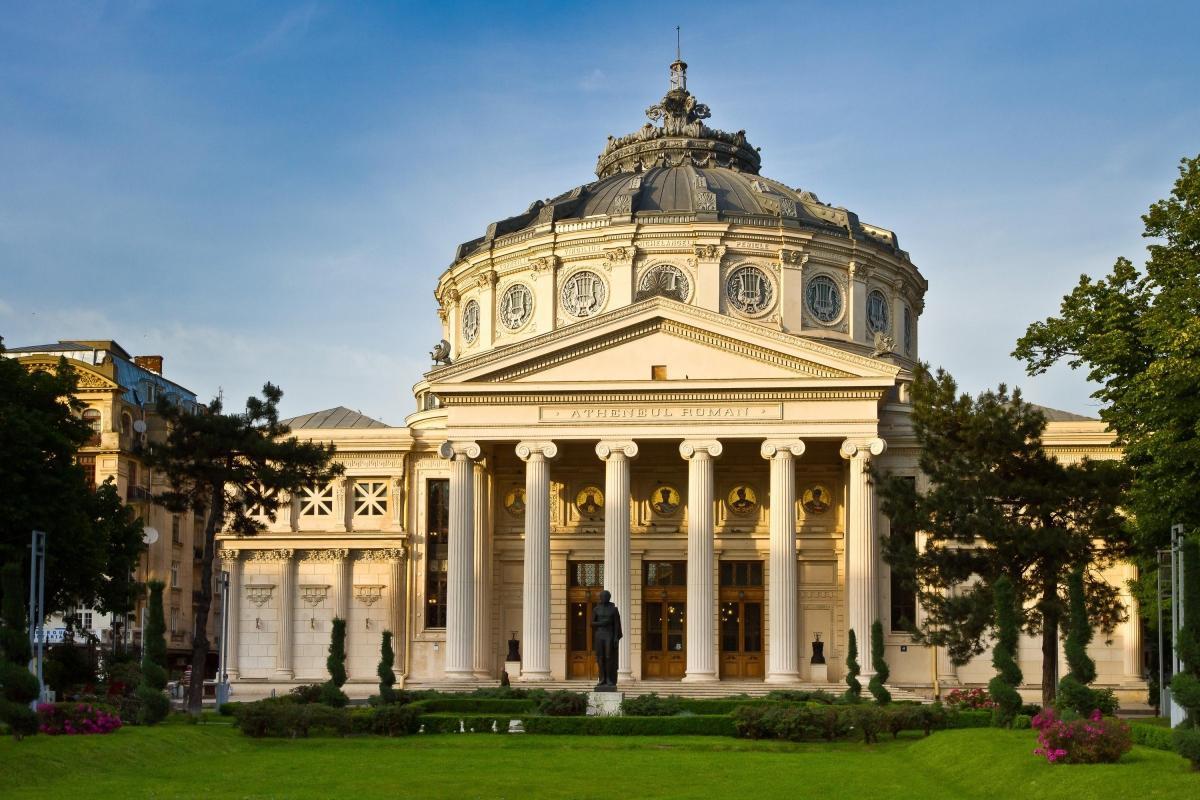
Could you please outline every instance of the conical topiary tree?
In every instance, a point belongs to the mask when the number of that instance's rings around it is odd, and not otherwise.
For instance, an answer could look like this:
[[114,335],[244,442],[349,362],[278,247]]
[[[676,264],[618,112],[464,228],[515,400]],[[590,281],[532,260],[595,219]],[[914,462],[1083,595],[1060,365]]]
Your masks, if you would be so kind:
[[889,668],[884,656],[884,639],[881,621],[877,620],[872,624],[871,633],[871,648],[872,664],[875,674],[869,679],[868,686],[869,691],[875,698],[878,704],[883,705],[889,704],[892,699],[891,695],[885,684],[890,674]]
[[345,620],[335,617],[332,621],[330,642],[327,660],[327,668],[331,679],[322,685],[320,697],[322,703],[336,707],[344,707],[348,702],[348,698],[341,689],[347,680],[345,643],[346,633],[346,625]]
[[4,592],[0,609],[0,708],[0,720],[8,725],[13,736],[19,740],[24,736],[35,734],[38,728],[37,716],[30,705],[39,695],[39,685],[36,677],[29,671],[28,664],[31,658],[21,565],[15,562],[4,565],[0,574],[0,591]]
[[861,670],[858,660],[858,651],[855,631],[850,629],[848,635],[847,656],[846,661],[847,671],[845,679],[848,687],[844,695],[849,702],[856,702],[860,701],[862,686],[858,680]]
[[[146,624],[143,632],[141,669],[142,679],[136,693],[140,703],[139,720],[141,724],[152,725],[162,721],[169,714],[170,701],[164,692],[168,678],[167,661],[166,631],[163,606],[164,582],[151,580],[148,584],[149,596]],[[203,675],[193,675],[192,680],[203,680]]]
[[385,630],[382,635],[380,663],[377,672],[380,680],[379,685],[379,699],[381,704],[387,704],[395,701],[395,693],[393,689],[396,679],[392,666],[394,655],[392,644],[393,632]]
[[1015,659],[1019,630],[1015,593],[1009,577],[1001,575],[994,583],[993,590],[997,628],[997,640],[993,648],[992,662],[997,674],[989,681],[988,690],[992,701],[996,704],[993,710],[993,724],[999,727],[1011,727],[1015,716],[1020,712],[1022,700],[1017,688],[1023,680],[1023,674]]
[[1084,716],[1091,714],[1097,707],[1096,694],[1088,685],[1097,678],[1094,661],[1088,656],[1086,649],[1093,636],[1093,631],[1087,612],[1083,570],[1077,568],[1071,572],[1068,579],[1069,623],[1064,648],[1070,672],[1059,681],[1056,705]]
[[1176,751],[1191,761],[1194,769],[1200,770],[1200,541],[1194,536],[1182,541],[1183,581],[1182,605],[1184,622],[1176,638],[1176,650],[1182,662],[1182,669],[1171,678],[1172,698],[1188,712],[1185,720],[1174,730],[1173,738]]

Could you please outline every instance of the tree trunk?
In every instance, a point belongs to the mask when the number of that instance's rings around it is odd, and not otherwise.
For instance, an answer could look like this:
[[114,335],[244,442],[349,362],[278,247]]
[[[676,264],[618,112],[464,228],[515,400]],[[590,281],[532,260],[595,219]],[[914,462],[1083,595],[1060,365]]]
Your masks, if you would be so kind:
[[188,699],[188,711],[197,716],[202,711],[203,691],[209,645],[207,626],[212,601],[213,587],[213,562],[215,554],[215,537],[218,527],[225,517],[224,500],[224,485],[211,487],[211,499],[205,527],[200,592],[199,599],[193,602],[194,622],[191,676]]
[[1058,633],[1060,617],[1057,605],[1057,581],[1045,579],[1042,589],[1042,615],[1043,619],[1042,632],[1042,707],[1053,705],[1056,694],[1058,656]]

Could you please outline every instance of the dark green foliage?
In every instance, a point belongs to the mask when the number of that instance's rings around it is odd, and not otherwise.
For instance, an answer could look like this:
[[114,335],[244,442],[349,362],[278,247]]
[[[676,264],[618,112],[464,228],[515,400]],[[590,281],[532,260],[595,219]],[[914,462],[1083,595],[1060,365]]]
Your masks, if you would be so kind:
[[1164,751],[1175,751],[1173,732],[1169,727],[1162,727],[1154,725],[1144,724],[1132,719],[1130,727],[1134,744],[1140,745]]
[[44,671],[44,681],[56,694],[60,701],[79,693],[83,688],[96,682],[96,675],[92,668],[87,647],[70,644],[62,644],[51,647],[45,652]]
[[40,687],[35,676],[31,674],[27,666],[31,657],[21,567],[19,563],[13,562],[4,565],[0,573],[0,589],[3,593],[0,609],[0,692],[0,720],[8,725],[13,736],[17,739],[37,733],[37,715],[28,705],[38,697]]
[[371,732],[380,735],[394,737],[416,733],[419,727],[419,711],[411,705],[402,705],[393,704],[371,710]]
[[994,582],[993,591],[995,602],[996,638],[991,660],[997,674],[988,683],[988,693],[996,705],[993,710],[993,722],[999,727],[1011,727],[1023,703],[1018,689],[1024,677],[1015,658],[1019,637],[1019,627],[1015,593],[1008,576],[1002,575]]
[[555,691],[549,693],[539,702],[539,710],[541,714],[552,716],[580,716],[586,714],[587,704],[587,698],[586,694],[567,691]]
[[377,674],[380,680],[379,685],[379,699],[381,704],[387,704],[395,702],[395,692],[393,688],[396,678],[392,666],[394,659],[394,654],[392,646],[392,639],[393,635],[391,631],[386,631],[382,633],[380,662],[377,670]]
[[487,714],[511,714],[515,716],[538,713],[538,702],[530,699],[502,699],[467,697],[442,697],[417,701],[410,704],[418,714],[446,713]]
[[812,702],[828,704],[832,704],[838,700],[837,696],[823,690],[808,691],[804,690],[773,690],[767,693],[767,699],[789,702]]
[[325,705],[336,708],[342,708],[349,704],[349,698],[340,688],[331,682],[320,684],[319,703]]
[[345,642],[346,638],[346,625],[345,620],[335,617],[332,621],[330,642],[327,661],[327,668],[331,677],[331,682],[339,689],[344,685],[347,679]]
[[1172,736],[1174,748],[1177,753],[1190,761],[1195,769],[1200,769],[1200,728],[1179,726],[1172,731]]
[[265,700],[241,705],[236,711],[237,726],[244,735],[256,738],[274,737],[287,738],[303,738],[314,732],[343,736],[351,733],[351,719],[349,710],[318,704],[300,704],[292,702],[274,702]]
[[946,719],[946,727],[954,729],[990,727],[993,721],[992,712],[987,710],[978,710],[966,709],[947,712]]
[[522,720],[527,733],[542,734],[609,735],[635,735],[658,736],[667,735],[734,736],[734,727],[730,717],[723,715],[706,716],[696,715],[671,717],[603,717],[599,716],[583,717],[527,717]]
[[1200,539],[1194,535],[1181,541],[1181,551],[1183,567],[1183,588],[1181,600],[1184,620],[1176,638],[1175,646],[1182,663],[1182,669],[1171,678],[1172,697],[1186,710],[1186,717],[1175,733],[1176,751],[1192,762],[1193,768],[1200,769]]
[[[1047,453],[1041,440],[1047,423],[1042,412],[1003,385],[974,397],[960,393],[952,377],[943,370],[932,373],[923,365],[914,372],[912,421],[919,449],[919,468],[929,479],[929,490],[917,493],[913,480],[885,475],[879,482],[880,505],[891,520],[890,535],[882,540],[884,558],[906,583],[918,588],[924,621],[915,633],[919,641],[945,647],[953,662],[961,665],[983,651],[988,632],[994,624],[993,583],[1003,574],[1013,582],[1019,622],[1027,634],[1041,636],[1043,703],[1052,701],[1056,682],[1059,620],[1066,610],[1060,594],[1071,564],[1096,569],[1088,578],[1089,615],[1099,628],[1109,633],[1125,618],[1118,587],[1099,579],[1099,571],[1127,555],[1131,538],[1126,519],[1117,509],[1131,474],[1123,462],[1086,460],[1076,464],[1061,463]],[[913,544],[918,530],[924,534],[925,545],[919,552]]]
[[878,735],[884,724],[883,715],[879,708],[865,705],[860,705],[852,710],[851,717],[854,727],[862,736],[864,743],[869,744],[878,742]]
[[1013,729],[1020,730],[1031,729],[1032,721],[1032,716],[1022,713],[1017,715],[1013,718],[1012,727]]
[[947,715],[940,705],[913,704],[880,706],[859,704],[840,706],[817,704],[776,704],[766,705],[747,705],[737,708],[730,716],[738,737],[757,739],[780,739],[794,741],[836,740],[852,733],[868,743],[877,741],[879,733],[888,730],[894,737],[904,730],[921,731],[927,735],[947,725]]
[[679,697],[661,697],[655,693],[650,693],[642,696],[626,698],[621,703],[621,712],[628,716],[674,716],[684,710]]
[[1099,704],[1097,693],[1088,686],[1096,677],[1095,663],[1088,655],[1086,649],[1092,638],[1093,632],[1087,613],[1083,573],[1081,569],[1071,571],[1068,583],[1069,616],[1068,631],[1064,647],[1070,671],[1059,682],[1056,706],[1060,711],[1070,710],[1086,718]]
[[296,702],[304,704],[309,703],[317,703],[321,702],[322,687],[326,684],[319,683],[315,684],[304,684],[293,687],[287,695]]
[[148,585],[149,595],[146,624],[143,633],[143,654],[141,668],[142,680],[137,690],[137,695],[141,705],[139,724],[153,725],[165,719],[170,711],[169,700],[165,693],[167,678],[167,651],[163,605],[164,584],[160,581],[150,581]]
[[858,660],[858,651],[855,631],[850,629],[848,635],[848,641],[846,662],[847,670],[845,678],[848,688],[843,696],[848,702],[858,702],[861,696],[862,686],[858,679],[861,669]]
[[[296,439],[279,419],[278,404],[284,393],[269,382],[263,388],[262,397],[249,397],[243,413],[225,413],[220,398],[211,401],[206,413],[191,413],[162,399],[157,409],[169,432],[165,441],[152,445],[145,460],[166,475],[167,490],[155,495],[155,502],[178,514],[190,511],[206,521],[199,544],[201,548],[199,592],[193,604],[192,675],[204,676],[209,646],[207,631],[212,595],[216,532],[225,531],[252,537],[265,527],[258,514],[263,511],[272,522],[284,497],[297,494],[303,487],[324,483],[344,471],[341,465],[332,464],[333,446]],[[193,679],[187,704],[193,713],[200,713],[204,681]]]
[[875,671],[868,683],[868,689],[879,705],[888,705],[892,700],[891,695],[885,685],[890,673],[885,657],[884,640],[882,626],[880,620],[875,620],[872,625],[871,632],[872,666]]

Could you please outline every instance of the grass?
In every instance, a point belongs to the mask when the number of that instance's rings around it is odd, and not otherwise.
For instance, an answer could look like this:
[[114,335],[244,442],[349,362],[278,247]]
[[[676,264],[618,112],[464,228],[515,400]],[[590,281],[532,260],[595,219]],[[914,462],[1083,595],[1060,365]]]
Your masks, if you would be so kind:
[[123,729],[108,736],[33,737],[22,742],[0,740],[0,773],[4,798],[313,798],[338,797],[557,798],[797,798],[992,798],[1200,798],[1200,776],[1175,754],[1137,747],[1117,765],[1052,766],[1031,754],[1036,742],[1033,732],[977,729],[938,732],[928,739],[914,735],[868,747],[858,743],[797,744],[702,737],[573,737],[487,734],[345,739],[249,740],[222,723]]

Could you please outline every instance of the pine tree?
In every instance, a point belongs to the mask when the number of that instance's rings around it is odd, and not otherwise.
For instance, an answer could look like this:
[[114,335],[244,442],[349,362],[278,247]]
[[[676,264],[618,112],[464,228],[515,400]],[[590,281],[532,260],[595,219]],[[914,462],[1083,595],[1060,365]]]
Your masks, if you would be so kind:
[[[170,709],[169,700],[164,692],[168,678],[167,665],[166,627],[164,617],[163,602],[164,582],[151,580],[148,584],[149,599],[142,643],[142,680],[136,692],[141,704],[139,720],[142,724],[153,725],[165,719]],[[203,680],[203,673],[193,672],[193,682]]]
[[1002,575],[993,584],[997,638],[992,654],[992,663],[997,673],[988,684],[989,694],[996,705],[993,711],[993,724],[999,727],[1010,727],[1023,704],[1018,688],[1024,677],[1015,658],[1019,635],[1019,628],[1015,595],[1010,579]]
[[3,593],[0,621],[0,720],[8,725],[14,737],[19,740],[24,736],[36,734],[38,726],[37,714],[30,708],[30,703],[39,697],[38,679],[27,669],[31,654],[28,633],[21,564],[8,562],[0,572],[0,589]]
[[1176,649],[1182,663],[1182,669],[1171,678],[1172,697],[1187,711],[1185,721],[1173,731],[1175,750],[1191,761],[1194,769],[1200,770],[1200,540],[1193,536],[1182,542],[1183,579],[1184,583],[1182,601],[1184,622],[1177,636]]
[[880,705],[890,704],[892,697],[885,684],[890,674],[889,668],[884,656],[884,641],[882,623],[877,619],[872,625],[871,632],[872,654],[872,663],[875,673],[869,680],[868,689]]
[[392,667],[394,656],[392,645],[393,632],[385,630],[382,635],[380,660],[377,672],[380,680],[379,685],[379,698],[381,704],[388,704],[395,701],[395,693],[393,687],[396,681],[396,677]]
[[858,650],[855,630],[849,629],[848,636],[847,655],[846,662],[847,670],[845,681],[848,687],[844,695],[849,702],[860,702],[862,686],[858,680],[861,670],[858,660]]
[[1068,631],[1064,647],[1070,672],[1059,681],[1057,705],[1061,708],[1070,709],[1081,715],[1087,716],[1098,707],[1096,693],[1088,686],[1096,677],[1095,663],[1088,655],[1086,649],[1093,636],[1093,630],[1087,614],[1083,569],[1076,569],[1071,572],[1068,583],[1069,616]]

